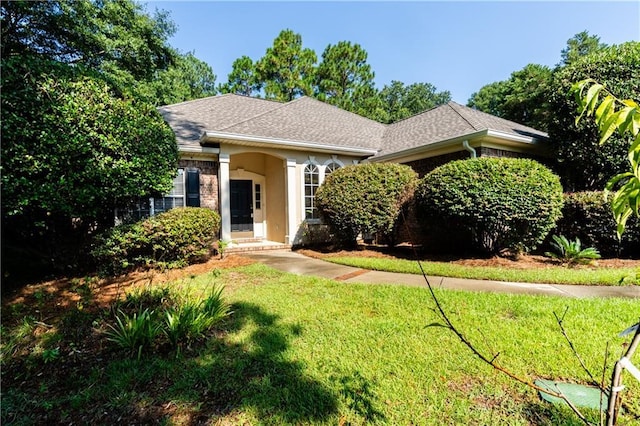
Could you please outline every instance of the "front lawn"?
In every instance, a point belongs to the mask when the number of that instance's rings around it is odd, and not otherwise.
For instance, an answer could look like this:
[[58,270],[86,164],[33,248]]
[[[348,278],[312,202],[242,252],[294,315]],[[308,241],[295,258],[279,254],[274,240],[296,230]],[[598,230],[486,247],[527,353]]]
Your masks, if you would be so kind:
[[[541,401],[534,391],[513,382],[478,361],[446,328],[425,326],[438,321],[426,288],[359,285],[282,273],[258,264],[185,277],[171,285],[180,291],[197,293],[216,283],[226,285],[225,295],[234,313],[203,340],[186,347],[178,354],[160,347],[143,353],[139,360],[115,347],[99,331],[110,316],[108,310],[91,309],[91,298],[99,299],[100,288],[94,288],[91,297],[85,292],[81,309],[71,306],[58,318],[37,315],[47,311],[45,304],[61,303],[55,296],[39,296],[34,304],[4,302],[2,329],[2,424],[96,423],[233,424],[419,424],[430,425],[453,424],[549,424],[582,425],[572,413]],[[638,319],[638,302],[630,299],[573,299],[435,290],[452,319],[483,351],[500,352],[499,361],[516,373],[531,378],[543,377],[584,383],[587,379],[558,329],[552,312],[562,313],[568,308],[564,325],[588,367],[599,377],[607,342],[612,356],[618,356],[625,341],[616,334]],[[619,425],[635,424],[640,409],[640,386],[626,375],[624,397],[637,416],[625,413]],[[598,413],[587,413],[596,422]]]
[[[625,260],[609,261],[603,260],[592,265],[582,265],[571,267],[542,260],[538,257],[533,262],[530,257],[526,262],[503,259],[499,262],[494,259],[468,261],[464,264],[453,262],[422,260],[421,264],[428,276],[435,276],[530,283],[569,284],[590,285],[640,285],[640,261]],[[364,269],[414,274],[422,274],[418,261],[387,255],[376,255],[366,251],[357,250],[350,252],[343,252],[332,254],[324,254],[308,251],[304,253],[330,262]],[[493,267],[494,263],[503,263]]]

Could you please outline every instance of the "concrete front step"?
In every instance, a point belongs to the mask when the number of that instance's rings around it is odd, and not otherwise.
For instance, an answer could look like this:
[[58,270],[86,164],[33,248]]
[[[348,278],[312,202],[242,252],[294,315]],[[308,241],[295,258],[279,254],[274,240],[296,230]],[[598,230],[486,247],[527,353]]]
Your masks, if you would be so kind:
[[291,250],[291,245],[269,241],[258,239],[241,239],[239,240],[235,240],[226,248],[225,253],[237,253],[252,252],[270,250]]

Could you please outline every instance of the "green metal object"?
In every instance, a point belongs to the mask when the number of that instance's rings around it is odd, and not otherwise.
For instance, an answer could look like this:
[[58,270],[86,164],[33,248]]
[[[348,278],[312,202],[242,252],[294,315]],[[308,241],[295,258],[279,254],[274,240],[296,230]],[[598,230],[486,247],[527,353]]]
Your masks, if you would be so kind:
[[[589,408],[599,410],[605,410],[608,405],[608,396],[600,391],[600,389],[596,387],[576,384],[559,382],[550,380],[538,379],[534,383],[541,388],[564,395],[571,403],[577,407]],[[556,404],[568,404],[563,399],[556,397],[544,392],[539,391],[541,398],[549,402]]]

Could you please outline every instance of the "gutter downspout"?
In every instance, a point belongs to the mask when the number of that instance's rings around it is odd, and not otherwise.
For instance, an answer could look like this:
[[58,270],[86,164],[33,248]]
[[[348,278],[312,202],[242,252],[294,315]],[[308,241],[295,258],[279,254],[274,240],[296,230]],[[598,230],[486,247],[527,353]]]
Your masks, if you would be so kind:
[[470,152],[470,158],[474,159],[477,158],[477,154],[475,149],[469,145],[469,144],[468,140],[464,140],[462,143],[462,145],[466,150]]

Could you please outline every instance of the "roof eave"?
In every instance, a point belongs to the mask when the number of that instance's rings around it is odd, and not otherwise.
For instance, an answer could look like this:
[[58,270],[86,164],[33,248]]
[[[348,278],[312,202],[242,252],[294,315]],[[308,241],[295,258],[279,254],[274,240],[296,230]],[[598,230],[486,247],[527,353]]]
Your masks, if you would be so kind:
[[475,132],[462,135],[428,144],[379,156],[369,159],[369,161],[375,162],[392,161],[396,161],[432,151],[440,150],[460,144],[465,140],[476,140],[480,139],[482,144],[482,138],[495,138],[510,142],[510,144],[517,144],[538,145],[546,140],[542,138],[536,138],[532,136],[520,135],[513,134],[490,129],[484,129]]
[[459,136],[453,138],[447,139],[424,145],[379,156],[370,159],[370,161],[376,162],[391,161],[397,160],[403,158],[444,148],[458,144],[461,144],[463,140],[473,139],[486,136],[488,131],[486,129],[479,131]]
[[494,137],[507,140],[518,142],[533,144],[540,143],[549,139],[542,136],[538,137],[534,136],[520,135],[490,129],[486,129],[486,136]]
[[208,142],[216,142],[254,146],[276,148],[283,148],[293,150],[308,151],[328,153],[340,153],[352,155],[369,157],[375,155],[378,150],[356,147],[349,147],[334,145],[319,144],[315,142],[290,140],[260,136],[214,131],[206,131],[200,139],[200,143],[204,144]]

